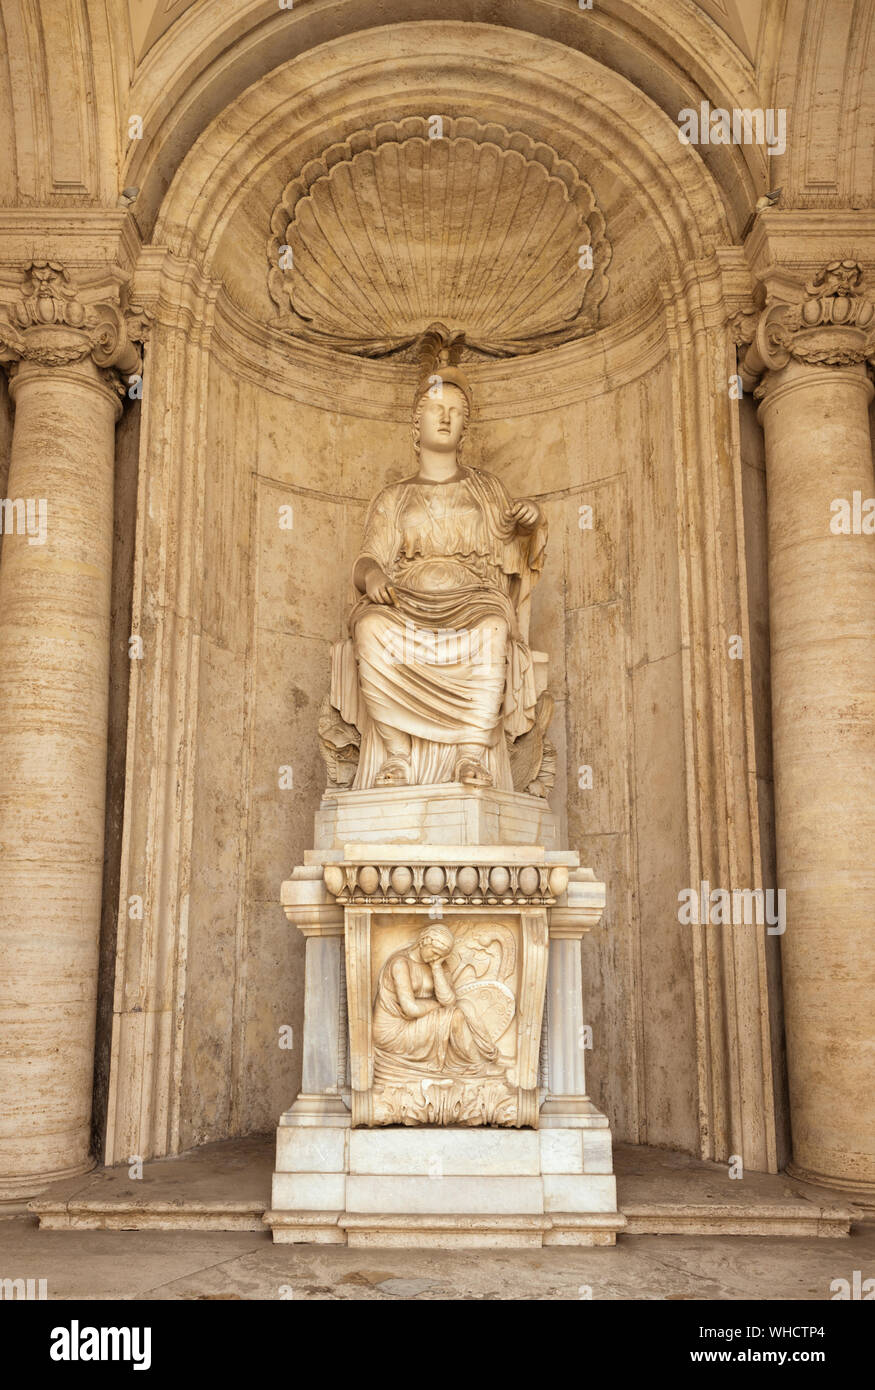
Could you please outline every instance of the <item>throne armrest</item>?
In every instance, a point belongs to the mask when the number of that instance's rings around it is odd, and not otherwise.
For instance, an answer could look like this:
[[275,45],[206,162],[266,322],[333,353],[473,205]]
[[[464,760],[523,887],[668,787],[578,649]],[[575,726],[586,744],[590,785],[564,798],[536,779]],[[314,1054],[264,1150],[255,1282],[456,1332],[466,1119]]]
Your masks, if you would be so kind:
[[549,655],[544,652],[532,650],[533,670],[536,696],[540,696],[546,688],[549,674]]

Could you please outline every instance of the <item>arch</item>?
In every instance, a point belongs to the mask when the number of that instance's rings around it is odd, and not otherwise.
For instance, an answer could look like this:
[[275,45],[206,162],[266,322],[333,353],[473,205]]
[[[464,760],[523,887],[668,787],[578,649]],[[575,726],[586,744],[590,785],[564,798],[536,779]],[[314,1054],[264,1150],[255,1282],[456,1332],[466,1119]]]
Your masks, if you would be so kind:
[[[143,116],[145,138],[132,144],[123,168],[123,182],[141,188],[135,214],[144,237],[149,240],[165,193],[187,153],[214,119],[235,106],[245,91],[307,53],[317,56],[322,80],[330,80],[330,59],[347,40],[360,49],[381,29],[396,33],[408,26],[462,25],[468,61],[473,64],[484,44],[515,44],[515,51],[543,52],[545,43],[589,61],[597,71],[614,70],[676,126],[678,112],[707,98],[713,105],[757,107],[754,69],[720,27],[689,0],[667,0],[655,8],[645,0],[602,0],[591,12],[572,9],[567,0],[518,0],[500,7],[477,0],[445,0],[438,21],[431,0],[387,0],[377,9],[367,0],[312,0],[304,7],[278,11],[275,0],[251,0],[226,17],[216,15],[214,4],[197,4],[184,13],[146,56],[131,87],[128,110]],[[732,233],[739,235],[755,199],[767,187],[768,161],[760,146],[705,147],[703,158],[723,196]],[[420,55],[425,59],[429,34],[419,28]]]
[[679,142],[676,124],[626,79],[583,54],[508,30],[439,21],[379,28],[340,39],[282,65],[241,94],[203,133],[181,164],[164,199],[154,227],[152,242],[199,263],[204,274],[223,280],[240,306],[266,321],[276,313],[267,296],[266,237],[270,213],[288,179],[329,146],[363,127],[436,111],[502,123],[511,116],[515,128],[549,145],[592,183],[614,247],[615,319],[651,295],[657,279],[677,274],[683,266],[735,241],[731,211],[697,149]]

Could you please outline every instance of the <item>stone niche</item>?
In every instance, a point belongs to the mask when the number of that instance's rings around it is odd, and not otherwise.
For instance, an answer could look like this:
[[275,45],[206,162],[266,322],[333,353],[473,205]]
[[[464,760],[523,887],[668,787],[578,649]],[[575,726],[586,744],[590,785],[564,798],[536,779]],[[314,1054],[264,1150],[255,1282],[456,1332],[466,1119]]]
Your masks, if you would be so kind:
[[[717,632],[746,630],[744,557],[763,594],[763,487],[740,509],[741,463],[724,382],[733,362],[732,318],[749,303],[750,278],[713,177],[646,97],[586,54],[563,52],[561,77],[549,41],[478,26],[433,22],[376,28],[295,59],[239,95],[190,150],[165,196],[134,290],[152,317],[142,416],[134,618],[148,648],[165,656],[133,672],[120,901],[154,884],[150,932],[119,918],[106,1159],[163,1154],[269,1126],[311,1087],[312,1027],[330,1027],[334,1006],[307,1004],[304,956],[323,954],[341,1009],[343,905],[329,895],[322,873],[352,846],[391,844],[403,869],[405,846],[425,845],[427,815],[443,809],[431,845],[529,846],[548,855],[571,845],[607,893],[598,930],[559,937],[562,894],[551,909],[549,954],[565,952],[582,990],[589,1097],[616,1137],[722,1158],[743,1148],[750,1168],[776,1164],[772,1067],[781,1032],[774,1008],[776,941],[739,929],[731,953],[708,931],[677,922],[677,889],[737,865],[738,882],[757,883],[761,850],[749,732],[750,664],[726,661]],[[488,157],[499,171],[527,170],[528,189],[567,197],[568,247],[592,246],[593,270],[568,281],[555,303],[573,316],[574,332],[535,351],[516,351],[522,335],[550,330],[549,316],[517,314],[509,345],[485,295],[477,299],[481,320],[463,360],[476,400],[463,460],[540,504],[551,536],[530,612],[531,643],[548,658],[555,779],[546,799],[518,785],[488,801],[432,787],[426,809],[385,788],[378,821],[372,792],[345,786],[350,750],[335,746],[334,785],[326,791],[319,730],[334,645],[349,612],[349,578],[370,497],[410,472],[410,401],[415,379],[408,312],[354,352],[356,305],[334,298],[319,317],[317,247],[305,218],[331,185],[356,192],[359,169],[400,152],[415,159],[430,112],[447,112],[446,139],[468,142],[459,177]],[[287,923],[276,896],[284,880],[313,895],[314,918]],[[269,256],[291,225],[290,244],[307,287]],[[495,96],[466,87],[474,43]],[[349,1039],[331,1077],[342,1103]],[[755,1000],[764,1027],[751,1027],[737,1000]],[[369,81],[352,111],[347,98],[365,64]],[[310,121],[313,83],[323,82],[318,119]],[[550,1106],[540,1105],[538,1134],[544,1142]],[[503,1141],[537,1133],[502,1125]],[[449,265],[447,240],[431,266]],[[291,1023],[295,1047],[276,1044]]]

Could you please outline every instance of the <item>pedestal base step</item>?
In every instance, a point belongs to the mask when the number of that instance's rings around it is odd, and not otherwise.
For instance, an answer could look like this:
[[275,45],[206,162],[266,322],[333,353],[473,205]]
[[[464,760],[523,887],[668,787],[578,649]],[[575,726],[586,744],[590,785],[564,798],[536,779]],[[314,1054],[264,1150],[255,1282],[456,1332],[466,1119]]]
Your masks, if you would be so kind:
[[625,1218],[619,1213],[581,1215],[576,1213],[532,1214],[524,1215],[432,1214],[292,1212],[271,1210],[265,1213],[264,1221],[272,1230],[274,1243],[346,1244],[352,1248],[539,1248],[544,1245],[614,1245],[617,1231],[624,1228]]
[[770,1204],[751,1202],[749,1209],[740,1208],[738,1204],[691,1204],[686,1207],[655,1203],[630,1203],[626,1208],[626,1233],[632,1235],[758,1236],[839,1238],[849,1236],[851,1216],[848,1211],[838,1208],[819,1211],[801,1201],[796,1204]]
[[[275,1155],[274,1137],[256,1136],[242,1140],[219,1141],[176,1157],[145,1162],[144,1181],[131,1181],[128,1165],[95,1169],[89,1174],[54,1184],[50,1192],[28,1204],[43,1230],[263,1231]],[[728,1180],[727,1168],[678,1152],[621,1144],[614,1149],[623,1237],[662,1234],[716,1236],[849,1237],[851,1222],[864,1222],[872,1214],[840,1200],[840,1194],[819,1192],[785,1174],[746,1172],[743,1182]],[[476,1236],[478,1230],[505,1232],[514,1241],[513,1216],[466,1217],[426,1214],[355,1213],[350,1215],[358,1230],[377,1230],[388,1239],[396,1229],[445,1231],[447,1219]],[[286,1234],[293,1228],[312,1231],[303,1240],[347,1244],[348,1229],[340,1224],[344,1211],[342,1204],[319,1212],[267,1210],[266,1219],[279,1242],[303,1238]],[[541,1244],[566,1244],[564,1233],[611,1216],[599,1212],[588,1218],[557,1211],[521,1218],[530,1233],[542,1222]],[[604,1240],[594,1224],[593,1244]],[[15,1214],[0,1208],[0,1227],[4,1216]]]
[[453,1127],[330,1129],[302,1128],[293,1123],[279,1126],[271,1209],[264,1217],[278,1242],[466,1246],[612,1243],[626,1220],[617,1210],[616,1183],[611,1167],[610,1133],[605,1118],[593,1109],[587,1128],[534,1130]]
[[549,850],[558,848],[558,820],[545,799],[523,793],[445,783],[419,787],[385,787],[356,791],[338,791],[325,796],[315,821],[315,853],[342,850],[345,844],[355,842],[397,843],[399,847],[415,845],[503,845],[538,844]]

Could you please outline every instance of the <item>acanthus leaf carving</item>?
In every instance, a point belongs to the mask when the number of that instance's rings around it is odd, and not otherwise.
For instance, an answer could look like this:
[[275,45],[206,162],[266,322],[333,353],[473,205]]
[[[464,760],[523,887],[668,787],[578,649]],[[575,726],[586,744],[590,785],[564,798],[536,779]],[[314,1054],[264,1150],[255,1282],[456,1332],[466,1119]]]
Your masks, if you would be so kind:
[[22,361],[31,361],[47,367],[65,366],[91,357],[98,369],[130,375],[141,370],[142,360],[137,344],[146,340],[148,315],[145,310],[124,305],[121,299],[88,302],[81,298],[65,267],[54,261],[34,260],[23,269],[23,284],[20,297],[6,308],[5,318],[0,318],[0,362],[12,365]]
[[[855,260],[840,260],[829,263],[805,285],[805,297],[801,302],[789,303],[778,300],[767,303],[758,320],[753,338],[744,359],[745,374],[751,380],[757,380],[767,371],[778,371],[793,360],[813,366],[849,367],[871,361],[875,352],[875,304],[864,294],[862,265]],[[761,397],[766,387],[761,383],[754,394]]]

